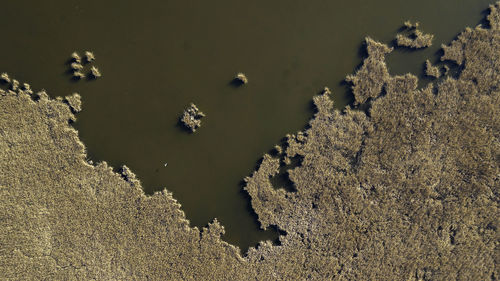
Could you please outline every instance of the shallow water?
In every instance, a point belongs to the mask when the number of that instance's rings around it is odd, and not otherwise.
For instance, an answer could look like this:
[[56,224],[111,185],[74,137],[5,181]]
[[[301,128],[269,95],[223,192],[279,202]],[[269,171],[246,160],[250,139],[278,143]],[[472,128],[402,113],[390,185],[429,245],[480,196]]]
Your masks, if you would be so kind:
[[[448,42],[466,26],[476,26],[484,16],[484,11],[492,1],[484,0],[398,1],[394,0],[316,1],[279,0],[275,1],[167,1],[131,2],[53,0],[49,1],[5,1],[0,19],[4,41],[0,46],[0,71],[5,71],[22,82],[29,82],[36,91],[44,87],[52,97],[79,92],[83,98],[83,111],[77,115],[78,120],[75,124],[92,160],[105,160],[116,168],[125,164],[136,173],[148,193],[167,188],[181,204],[193,226],[203,226],[216,217],[226,228],[224,239],[245,249],[263,239],[276,239],[276,231],[261,231],[249,206],[249,200],[242,191],[241,180],[252,173],[259,158],[285,135],[302,129],[312,116],[311,98],[325,86],[331,87],[337,108],[342,108],[351,101],[341,80],[361,63],[360,48],[363,38],[368,35],[379,41],[390,43],[401,24],[408,19],[420,21],[422,30],[435,35],[433,47],[420,51],[397,50],[387,58],[392,75],[410,71],[421,75],[425,58],[435,60],[440,44]],[[97,65],[104,77],[94,81],[72,82],[66,61],[74,50],[94,50]],[[191,101],[207,114],[196,134],[188,134],[178,126],[178,118]],[[239,71],[247,74],[250,83],[238,88],[230,84],[232,77]]]

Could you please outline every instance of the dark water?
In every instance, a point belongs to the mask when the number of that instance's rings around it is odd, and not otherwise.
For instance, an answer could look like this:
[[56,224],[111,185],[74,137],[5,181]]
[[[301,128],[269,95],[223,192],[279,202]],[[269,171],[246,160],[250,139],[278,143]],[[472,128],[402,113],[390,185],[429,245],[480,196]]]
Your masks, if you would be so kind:
[[[435,59],[441,43],[448,42],[466,26],[475,26],[484,16],[484,12],[492,0],[452,0],[398,1],[394,0],[306,1],[287,0],[269,1],[67,1],[3,1],[0,22],[3,38],[0,48],[0,70],[7,72],[22,82],[29,82],[36,91],[44,87],[52,97],[78,92],[82,95],[84,108],[75,124],[93,161],[106,160],[116,168],[126,163],[138,176],[149,194],[165,187],[174,193],[193,225],[203,226],[217,216],[226,228],[224,239],[245,249],[263,239],[274,239],[277,234],[273,231],[262,232],[249,209],[249,201],[241,191],[241,179],[251,173],[260,157],[286,134],[302,129],[312,116],[310,99],[326,85],[332,89],[337,107],[342,108],[350,101],[341,80],[360,63],[360,45],[366,34],[387,44],[393,39],[397,30],[406,19],[419,20],[423,31],[435,34],[433,48],[415,52],[397,50],[387,58],[391,73],[420,72],[426,58]],[[104,76],[96,81],[72,82],[65,63],[74,50],[94,50],[97,65]],[[192,136],[177,126],[178,117],[192,101],[207,115],[201,128]],[[250,83],[238,89],[230,85],[231,78],[239,71],[247,73]]]

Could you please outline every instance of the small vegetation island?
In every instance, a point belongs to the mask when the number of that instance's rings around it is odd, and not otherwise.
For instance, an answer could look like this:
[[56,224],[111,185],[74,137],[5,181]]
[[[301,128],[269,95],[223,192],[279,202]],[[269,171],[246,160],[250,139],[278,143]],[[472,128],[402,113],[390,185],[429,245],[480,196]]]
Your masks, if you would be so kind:
[[93,62],[95,60],[95,56],[93,52],[89,51],[85,51],[85,56],[87,64],[88,63]]
[[98,68],[94,65],[90,66],[89,70],[88,75],[84,74],[85,69],[85,65],[94,63],[95,59],[94,53],[90,51],[85,51],[84,56],[85,60],[83,62],[79,53],[75,51],[71,55],[70,68],[72,72],[73,79],[80,80],[86,77],[95,79],[101,77],[102,75]]
[[248,79],[246,75],[245,74],[240,72],[241,73],[237,73],[234,79],[236,79],[234,80],[241,84],[246,84],[248,83]]
[[180,118],[180,122],[188,129],[193,133],[201,126],[201,119],[206,115],[202,112],[201,112],[195,104],[191,103],[189,107],[185,110]]
[[439,67],[435,66],[433,66],[429,60],[426,60],[425,65],[425,75],[430,77],[437,78],[441,77],[441,72]]
[[92,77],[97,78],[101,77],[102,76],[101,73],[97,67],[93,66],[91,68],[91,73]]
[[352,89],[355,99],[355,104],[361,104],[370,98],[374,98],[378,96],[382,90],[383,87],[390,78],[385,61],[385,55],[393,51],[393,48],[390,48],[386,45],[375,41],[369,37],[365,38],[366,49],[368,56],[364,61],[360,69],[353,75],[348,75],[345,80],[352,85]]
[[4,95],[7,94],[17,94],[22,93],[30,95],[30,96],[33,95],[33,90],[31,89],[31,85],[27,83],[22,83],[22,84],[17,80],[9,77],[9,74],[5,73],[1,73],[3,74],[0,74],[0,86],[3,85],[7,85],[7,89],[6,90],[2,89],[0,89],[0,94]]
[[[0,95],[0,242],[0,276],[8,280],[500,280],[500,209],[500,2],[490,7],[486,25],[465,29],[451,44],[443,46],[444,54],[441,59],[456,65],[459,73],[446,75],[418,89],[418,79],[414,74],[390,75],[383,59],[392,49],[370,37],[365,39],[368,56],[358,71],[346,78],[352,86],[355,103],[341,111],[335,109],[328,90],[312,98],[316,111],[307,128],[300,132],[288,135],[275,153],[264,155],[258,168],[245,179],[244,189],[251,198],[251,205],[263,230],[272,227],[280,230],[279,244],[263,241],[242,254],[239,248],[223,241],[224,227],[216,218],[204,228],[191,227],[180,205],[168,189],[146,196],[139,180],[126,165],[117,172],[105,162],[89,163],[84,145],[70,122],[80,109],[80,99],[76,94],[62,99],[51,99],[44,91],[30,95],[19,86],[17,90],[7,89]],[[288,176],[294,187],[293,191],[273,187],[271,180],[280,173],[285,161],[299,163],[288,170]],[[193,104],[186,111],[187,118],[200,113]],[[369,106],[368,110],[358,110],[363,105]]]
[[68,96],[65,97],[64,100],[69,106],[71,110],[75,113],[77,113],[81,111],[82,110],[82,106],[81,97],[78,93],[73,93],[72,95]]
[[81,64],[82,62],[81,56],[80,56],[76,51],[72,53],[71,56],[72,61],[74,61],[76,63]]
[[434,35],[430,34],[425,34],[418,29],[420,23],[411,23],[410,21],[406,21],[403,26],[404,26],[405,31],[409,32],[409,34],[404,34],[400,33],[396,35],[396,45],[402,47],[407,47],[417,49],[421,48],[425,48],[431,46]]
[[6,73],[2,73],[0,76],[0,80],[4,83],[10,83],[11,81],[9,75]]
[[72,63],[71,64],[71,69],[75,71],[78,71],[83,69],[83,65],[79,63],[75,62],[74,62]]

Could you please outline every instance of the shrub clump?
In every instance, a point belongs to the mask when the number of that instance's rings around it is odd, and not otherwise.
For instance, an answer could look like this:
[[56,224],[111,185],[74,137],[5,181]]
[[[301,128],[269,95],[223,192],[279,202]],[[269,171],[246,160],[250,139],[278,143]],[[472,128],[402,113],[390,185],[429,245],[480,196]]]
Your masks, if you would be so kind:
[[84,73],[80,71],[76,70],[78,71],[74,71],[73,74],[73,78],[77,80],[78,80],[82,79],[86,77]]
[[[76,51],[71,54],[70,72],[71,71],[74,80],[79,80],[84,78],[88,75],[84,74],[88,68],[85,65],[95,62],[95,56],[93,52],[89,51],[85,51],[84,56],[84,60],[82,63],[82,57]],[[96,66],[92,65],[89,70],[87,74],[88,74],[90,78],[94,78],[95,79],[101,77],[102,75],[98,68]]]
[[353,75],[348,75],[345,80],[352,85],[352,91],[355,98],[355,104],[363,104],[367,99],[376,97],[380,94],[385,83],[389,78],[389,73],[385,61],[385,55],[391,52],[393,49],[384,44],[375,41],[368,36],[365,40],[368,57],[363,62],[363,64],[359,70]]
[[204,113],[199,110],[197,106],[193,103],[191,103],[189,107],[185,110],[184,111],[180,119],[181,123],[192,132],[195,132],[197,128],[201,127],[201,119],[206,116],[205,115]]
[[241,84],[246,84],[248,83],[248,79],[246,75],[245,74],[240,72],[239,74],[238,72],[234,79]]
[[95,60],[95,56],[93,52],[89,51],[86,51],[85,54],[86,61],[89,63]]
[[97,78],[101,77],[102,75],[98,68],[94,66],[92,66],[91,69],[91,73],[92,77]]
[[435,66],[433,66],[429,60],[426,60],[425,65],[425,75],[431,77],[435,78],[439,78],[441,75],[441,73],[439,67]]
[[72,64],[71,62],[71,66],[70,64],[72,70],[77,71],[81,70],[83,69],[83,65],[79,63],[75,62],[73,62]]
[[66,102],[69,106],[73,112],[79,112],[82,110],[82,106],[81,97],[78,93],[73,93],[73,94],[64,98],[64,102]]
[[397,46],[417,49],[421,48],[425,48],[431,46],[434,35],[430,34],[425,34],[418,29],[419,23],[412,24],[410,21],[406,21],[404,24],[405,29],[409,30],[411,32],[408,34],[404,34],[400,33],[396,35],[396,42]]
[[4,83],[11,83],[11,80],[8,74],[6,73],[2,73],[0,76],[0,80]]
[[82,63],[82,60],[80,55],[76,52],[76,51],[71,54],[71,59],[72,61],[77,63],[80,64]]

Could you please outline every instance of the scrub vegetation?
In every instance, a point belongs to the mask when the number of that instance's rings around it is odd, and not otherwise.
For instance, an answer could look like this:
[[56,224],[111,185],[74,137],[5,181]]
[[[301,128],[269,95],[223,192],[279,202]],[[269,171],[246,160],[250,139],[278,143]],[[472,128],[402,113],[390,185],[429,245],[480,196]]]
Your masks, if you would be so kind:
[[368,56],[364,61],[360,69],[353,75],[348,75],[345,80],[352,85],[352,89],[355,99],[355,104],[361,104],[370,98],[373,98],[378,96],[382,90],[386,82],[390,77],[385,61],[385,55],[392,52],[393,48],[390,48],[386,45],[375,41],[369,37],[365,38],[366,49]]
[[248,79],[246,75],[245,74],[240,72],[241,73],[238,73],[235,77],[235,81],[236,79],[239,83],[243,84],[247,84],[248,83]]
[[1,81],[4,83],[10,83],[11,81],[9,75],[6,73],[2,73],[0,76]]
[[[0,85],[6,85],[8,91],[16,92],[17,91],[22,91],[27,94],[31,95],[33,92],[31,88],[31,85],[27,83],[22,83],[15,79],[8,77],[10,76],[6,73],[2,73],[0,76]],[[4,94],[7,92],[3,89],[0,89],[0,93]]]
[[72,74],[73,79],[80,80],[86,77],[95,79],[101,77],[102,75],[98,68],[93,65],[88,68],[88,75],[85,74],[85,65],[89,64],[94,63],[95,59],[94,53],[90,51],[86,51],[84,56],[85,60],[83,63],[81,56],[76,51],[71,54],[70,65],[70,70]]
[[73,74],[73,78],[77,80],[78,80],[82,79],[86,77],[85,74],[80,71],[76,70],[78,71],[74,71]]
[[71,60],[76,63],[81,64],[82,62],[81,56],[75,51],[75,53],[74,51],[71,55]]
[[410,21],[406,21],[403,26],[410,33],[406,34],[400,33],[396,35],[396,42],[397,46],[404,47],[415,48],[413,49],[425,48],[431,46],[434,35],[430,34],[425,34],[418,29],[420,23],[411,23]]
[[69,106],[72,111],[76,113],[81,111],[82,110],[82,106],[81,97],[78,93],[73,93],[73,94],[64,98],[64,100]]
[[95,56],[93,52],[89,51],[86,51],[85,54],[86,62],[89,63],[94,61],[95,60]]
[[189,107],[185,110],[184,111],[180,119],[180,122],[188,129],[192,132],[194,133],[201,125],[201,119],[206,115],[202,112],[201,112],[195,104],[191,103]]
[[101,73],[97,67],[93,66],[92,66],[90,72],[93,78],[98,78],[102,76]]
[[[312,99],[317,111],[306,130],[288,136],[280,154],[273,156],[266,154],[257,170],[245,180],[245,187],[262,228],[274,227],[280,230],[279,246],[265,240],[241,255],[238,248],[223,241],[224,227],[215,219],[204,228],[190,227],[179,204],[166,189],[147,197],[135,175],[125,165],[117,173],[105,162],[90,164],[77,132],[67,122],[75,117],[68,103],[50,99],[43,91],[34,99],[20,89],[0,95],[0,269],[2,279],[33,280],[413,280],[498,280],[500,276],[499,194],[500,124],[500,17],[498,4],[490,8],[489,26],[466,30],[446,48],[443,59],[457,62],[461,73],[418,90],[415,75],[390,76],[385,66],[384,56],[391,48],[368,38],[366,42],[368,56],[356,74],[349,77],[356,103],[361,104],[371,99],[367,113],[348,107],[342,111],[335,110],[328,90]],[[278,173],[284,157],[301,159],[299,165],[287,171],[295,191],[273,188],[270,178]]]
[[436,66],[433,66],[429,60],[426,60],[425,65],[425,75],[431,77],[435,78],[439,78],[441,75],[440,68]]
[[19,88],[20,82],[18,80],[14,79],[12,79],[12,83],[10,85],[10,89],[14,91],[17,91]]

